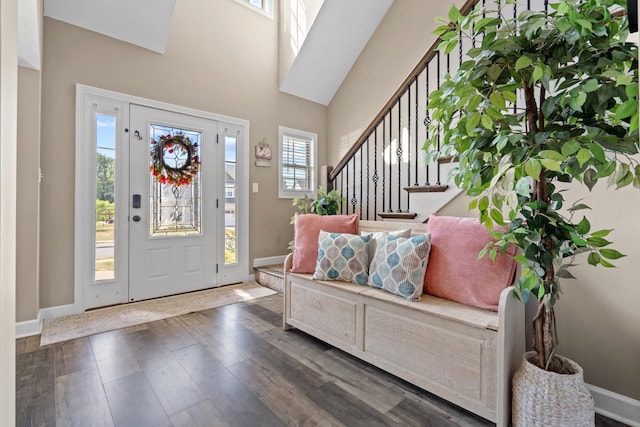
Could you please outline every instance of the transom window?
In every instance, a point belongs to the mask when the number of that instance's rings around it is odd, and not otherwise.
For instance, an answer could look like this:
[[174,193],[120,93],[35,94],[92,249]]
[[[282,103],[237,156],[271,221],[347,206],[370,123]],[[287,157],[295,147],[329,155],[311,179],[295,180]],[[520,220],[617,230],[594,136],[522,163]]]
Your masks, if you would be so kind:
[[269,17],[273,18],[273,0],[235,0],[240,3],[245,5]]
[[305,194],[315,198],[316,181],[316,156],[317,134],[290,128],[279,126],[280,153],[279,160],[279,198],[286,198],[303,197]]

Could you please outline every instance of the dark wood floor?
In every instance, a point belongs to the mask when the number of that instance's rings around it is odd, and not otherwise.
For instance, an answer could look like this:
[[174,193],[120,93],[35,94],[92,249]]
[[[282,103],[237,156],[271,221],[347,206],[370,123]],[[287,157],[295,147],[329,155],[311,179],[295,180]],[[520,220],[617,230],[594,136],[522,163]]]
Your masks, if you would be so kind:
[[[284,425],[297,426],[483,426],[492,424],[308,336],[297,331],[281,331],[282,296],[276,295],[254,301],[226,306],[39,348],[39,336],[17,340],[17,426],[280,426]],[[596,426],[617,426],[622,425],[599,417]]]

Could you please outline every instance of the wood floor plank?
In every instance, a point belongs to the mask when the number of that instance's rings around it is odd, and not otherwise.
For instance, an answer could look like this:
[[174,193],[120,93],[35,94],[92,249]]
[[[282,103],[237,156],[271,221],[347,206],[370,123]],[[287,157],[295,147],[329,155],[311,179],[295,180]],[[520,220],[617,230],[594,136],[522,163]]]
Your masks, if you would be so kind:
[[16,355],[18,355],[34,351],[40,349],[40,334],[16,339]]
[[351,427],[362,427],[391,426],[396,424],[384,414],[371,407],[339,387],[334,383],[329,383],[309,393],[309,397],[319,405],[324,408],[343,423]]
[[426,399],[416,400],[405,398],[395,407],[386,414],[396,420],[403,426],[428,427],[471,427],[494,426],[495,424],[481,418],[465,413],[458,408],[448,404]]
[[189,326],[190,334],[195,338],[197,342],[206,347],[210,354],[219,362],[224,366],[229,366],[248,359],[250,355],[237,345],[230,340],[224,338],[224,334],[220,335],[212,329],[211,319],[199,313],[192,313],[192,314],[184,316]]
[[161,404],[146,379],[144,374],[141,372],[103,384],[113,419],[115,425],[119,427],[137,427],[152,426],[157,427],[170,426],[171,424],[163,409]]
[[51,345],[34,351],[18,354],[16,358],[16,426],[20,427],[43,426],[56,426],[56,416],[55,407],[56,403],[55,388],[55,360],[54,349]]
[[103,382],[109,382],[142,371],[124,335],[121,331],[112,331],[95,335],[90,337],[90,342],[99,371]]
[[249,311],[250,306],[246,304],[232,304],[226,306],[220,307],[217,311],[230,318],[232,322],[240,323],[247,329],[256,334],[258,334],[275,328],[276,325],[262,319]]
[[65,375],[82,370],[96,367],[96,362],[91,347],[89,337],[85,337],[59,343],[54,346],[56,371],[54,375],[58,376]]
[[146,367],[142,367],[147,379],[167,414],[170,415],[188,408],[207,399],[204,394],[178,362],[173,359],[160,366]]
[[255,396],[253,392],[240,381],[211,355],[204,346],[197,344],[192,346],[173,351],[174,356],[195,381],[215,407],[220,415],[228,424],[241,427],[266,426],[281,426],[285,425],[274,413]]
[[167,361],[172,359],[171,353],[164,344],[162,340],[155,335],[149,328],[140,330],[125,335],[125,339],[135,359],[141,367],[144,365],[148,366],[161,365]]
[[210,400],[206,400],[177,413],[170,417],[170,421],[174,427],[209,427],[213,426],[220,427],[232,427],[221,416]]
[[175,318],[170,318],[151,323],[150,328],[155,335],[162,341],[169,351],[172,351],[176,349],[186,347],[195,344],[196,340],[190,335],[189,331],[182,326]]
[[55,391],[56,399],[56,421],[58,426],[73,427],[82,427],[86,426],[99,427],[110,427],[114,426],[100,376],[97,368],[91,368],[56,377]]
[[271,409],[281,419],[288,425],[295,426],[346,426],[310,399],[298,388],[274,370],[255,364],[251,359],[229,367],[230,371],[255,393],[257,397]]

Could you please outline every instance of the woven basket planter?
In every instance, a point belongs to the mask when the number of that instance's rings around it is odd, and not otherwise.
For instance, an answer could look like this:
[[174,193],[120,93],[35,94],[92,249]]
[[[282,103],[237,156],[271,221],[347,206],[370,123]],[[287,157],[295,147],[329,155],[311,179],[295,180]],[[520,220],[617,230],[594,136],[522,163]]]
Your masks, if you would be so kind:
[[595,422],[594,404],[593,399],[584,382],[582,368],[576,363],[569,359],[556,355],[569,367],[573,374],[560,374],[541,369],[530,361],[536,356],[536,352],[528,352],[524,354],[522,364],[513,376],[512,421],[514,427],[555,426],[567,427],[572,426],[580,427],[594,426]]

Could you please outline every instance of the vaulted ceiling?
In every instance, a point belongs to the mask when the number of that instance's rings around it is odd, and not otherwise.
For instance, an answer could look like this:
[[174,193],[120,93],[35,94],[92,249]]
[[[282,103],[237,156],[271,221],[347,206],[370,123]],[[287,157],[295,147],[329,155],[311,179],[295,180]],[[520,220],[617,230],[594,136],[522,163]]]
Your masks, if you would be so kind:
[[[322,104],[328,105],[357,58],[394,0],[324,0],[302,46],[280,86],[282,91]],[[71,24],[163,54],[166,48],[176,0],[44,0],[44,16]],[[19,65],[40,70],[40,45],[38,0],[19,0]]]

